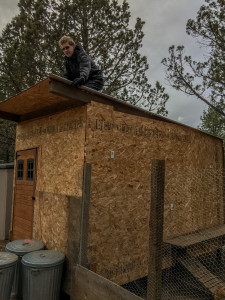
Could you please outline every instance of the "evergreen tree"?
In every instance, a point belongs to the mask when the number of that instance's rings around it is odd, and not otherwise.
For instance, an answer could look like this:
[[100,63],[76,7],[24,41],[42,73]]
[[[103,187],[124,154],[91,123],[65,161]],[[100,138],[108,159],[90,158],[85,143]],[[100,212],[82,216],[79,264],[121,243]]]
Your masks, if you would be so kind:
[[[166,77],[172,87],[185,93],[190,95],[194,95],[209,105],[209,109],[205,111],[201,119],[202,121],[201,129],[223,138],[224,134],[224,126],[214,126],[215,124],[216,117],[221,124],[225,122],[225,104],[224,100],[225,78],[225,0],[205,0],[206,4],[201,6],[197,14],[196,20],[188,20],[186,27],[186,32],[198,40],[201,51],[204,51],[203,56],[205,60],[198,62],[194,61],[190,56],[185,55],[185,51],[184,46],[170,46],[169,51],[170,57],[164,58],[162,62],[166,69]],[[218,131],[215,131],[216,127]]]
[[[62,35],[70,35],[77,43],[81,45],[100,67],[104,72],[105,86],[103,92],[123,100],[163,115],[167,114],[165,106],[169,97],[158,81],[153,87],[148,81],[146,74],[148,68],[147,59],[139,53],[144,35],[142,29],[145,23],[138,17],[133,29],[129,26],[130,14],[128,3],[124,0],[120,6],[117,0],[19,0],[19,13],[4,29],[0,38],[0,101],[13,95],[33,85],[44,78],[50,73],[62,75],[64,71],[64,64],[63,54],[58,46],[58,41]],[[1,132],[0,139],[3,150],[0,154],[0,159],[7,161],[12,159],[13,143],[15,128],[13,123],[2,121],[1,126]],[[11,125],[12,129],[8,130]]]
[[207,111],[204,111],[202,116],[201,117],[201,123],[199,127],[198,125],[198,128],[204,131],[213,135],[218,136],[223,139],[224,146],[225,144],[225,121],[223,116],[216,111],[215,110],[214,108],[210,107],[209,107]]
[[[47,72],[47,66],[45,62],[46,58],[46,54],[43,50],[43,42],[46,38],[45,34],[46,28],[45,24],[42,20],[47,19],[48,1],[42,1],[22,0],[18,3],[20,10],[20,14],[14,18],[12,20],[4,29],[0,38],[1,43],[0,50],[0,101],[11,96],[32,85],[43,78]],[[10,121],[0,120],[0,160],[3,162],[12,162],[14,158],[15,127],[15,123]]]
[[62,35],[69,35],[75,39],[96,62],[103,71],[105,84],[103,92],[123,100],[163,115],[167,114],[165,105],[169,97],[158,81],[154,87],[149,83],[146,74],[148,67],[147,58],[139,53],[144,35],[142,30],[144,22],[138,17],[134,29],[129,26],[130,15],[129,6],[126,0],[121,5],[115,0],[19,0],[20,13],[4,28],[1,38],[0,61],[1,65],[0,74],[0,84],[2,91],[0,97],[4,98],[16,93],[36,83],[51,73],[62,75],[63,71],[63,56],[58,46],[58,41]]
[[14,152],[15,132],[15,123],[13,122],[0,120],[0,163],[6,163],[13,162],[14,160]]
[[0,54],[0,62],[1,66],[0,73],[0,84],[2,92],[2,97],[6,98],[34,84],[42,79],[46,76],[48,63],[46,63],[47,57],[43,44],[48,37],[46,34],[47,26],[46,21],[48,18],[48,1],[42,0],[20,0],[18,5],[20,9],[19,15],[12,19],[12,20],[3,31],[0,39],[1,43]]

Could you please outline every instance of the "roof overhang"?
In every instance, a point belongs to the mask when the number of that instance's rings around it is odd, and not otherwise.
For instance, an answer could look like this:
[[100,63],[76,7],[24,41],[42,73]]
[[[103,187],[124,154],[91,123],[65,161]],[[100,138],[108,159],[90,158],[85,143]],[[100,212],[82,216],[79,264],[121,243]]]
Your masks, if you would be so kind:
[[33,86],[6,100],[0,103],[0,118],[20,122],[44,116],[66,110],[74,107],[86,105],[92,101],[96,101],[104,104],[113,106],[115,110],[123,112],[159,120],[163,120],[169,122],[174,122],[165,118],[124,102],[102,93],[86,87],[75,88],[71,85],[71,81],[53,74]]
[[19,122],[40,117],[47,115],[56,113],[70,108],[87,104],[91,100],[84,98],[80,89],[75,89],[70,85],[71,81],[63,79],[59,80],[61,77],[54,76],[50,76],[35,85],[4,101],[0,103],[0,118],[14,121]]
[[[202,131],[153,113],[120,100],[114,98],[110,96],[86,87],[75,88],[71,85],[71,81],[56,75],[51,74],[46,78],[33,86],[6,100],[0,103],[0,118],[18,122],[25,121],[50,115],[76,107],[85,105],[93,101],[99,102],[103,104],[109,105],[114,107],[114,110],[134,115],[157,120],[160,121],[177,124],[183,127],[187,127],[203,133]],[[212,136],[212,135],[205,133],[206,134]]]

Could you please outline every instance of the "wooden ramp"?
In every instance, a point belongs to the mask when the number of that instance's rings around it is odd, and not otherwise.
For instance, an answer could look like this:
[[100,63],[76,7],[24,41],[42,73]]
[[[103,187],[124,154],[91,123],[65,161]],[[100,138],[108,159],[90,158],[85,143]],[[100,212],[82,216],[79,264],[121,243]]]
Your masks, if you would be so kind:
[[177,258],[177,261],[197,279],[197,281],[201,284],[210,292],[214,295],[219,286],[225,289],[225,283],[219,279],[213,274],[197,259],[196,258],[189,255],[184,256],[186,257],[181,258]]
[[225,224],[221,224],[223,225],[220,225],[201,230],[200,230],[196,232],[184,235],[169,239],[165,240],[165,243],[167,243],[173,246],[181,247],[182,248],[186,248],[192,246],[193,246],[207,242],[213,240],[220,238],[223,238],[225,235]]

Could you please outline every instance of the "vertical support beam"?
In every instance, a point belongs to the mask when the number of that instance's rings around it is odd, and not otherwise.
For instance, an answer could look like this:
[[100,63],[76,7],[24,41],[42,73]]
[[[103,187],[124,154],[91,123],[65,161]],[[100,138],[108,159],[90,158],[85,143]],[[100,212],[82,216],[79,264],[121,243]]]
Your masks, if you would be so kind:
[[222,168],[223,168],[222,172],[223,190],[223,219],[224,217],[223,221],[224,225],[225,223],[225,151],[223,146],[222,148]]
[[71,295],[73,294],[74,285],[75,279],[74,277],[76,265],[81,265],[86,267],[87,263],[88,232],[89,222],[90,190],[91,192],[91,164],[85,162],[84,166],[83,179],[82,198],[74,197],[68,197],[69,203],[69,230],[68,234],[69,238],[68,245],[68,261],[66,265],[67,270],[66,275],[69,279],[63,279],[66,283],[70,280],[70,284],[69,288],[65,283],[64,285],[64,291]]
[[79,263],[80,244],[81,236],[81,230],[82,208],[82,198],[80,197],[67,196],[69,202],[69,206],[68,227],[68,258],[70,262],[71,267],[72,266]]
[[73,286],[72,278],[73,270],[73,269],[77,263],[78,264],[79,259],[81,234],[81,230],[80,225],[81,227],[82,211],[82,197],[67,196],[69,206],[68,209],[69,214],[68,217],[68,251],[66,261],[64,265],[63,286],[63,291],[69,294],[71,293]]
[[90,163],[85,163],[84,168],[83,190],[82,197],[82,208],[81,229],[81,233],[80,254],[80,265],[87,267],[87,258],[88,238],[89,217],[90,202],[91,182],[91,173],[92,167]]
[[161,300],[162,262],[162,256],[163,234],[164,205],[164,192],[165,170],[165,160],[152,160],[151,177],[151,202],[150,209],[149,232],[149,258],[148,273],[147,296],[147,300]]

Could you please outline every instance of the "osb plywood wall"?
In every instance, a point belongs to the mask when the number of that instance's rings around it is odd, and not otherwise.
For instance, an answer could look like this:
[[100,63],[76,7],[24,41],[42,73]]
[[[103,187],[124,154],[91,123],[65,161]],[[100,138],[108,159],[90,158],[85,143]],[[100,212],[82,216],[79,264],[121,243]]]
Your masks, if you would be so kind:
[[[90,219],[88,242],[88,261],[92,270],[116,283],[121,284],[147,275],[148,244],[149,230],[148,226],[150,201],[150,172],[152,159],[166,159],[165,200],[164,239],[184,234],[223,223],[222,170],[222,152],[220,140],[214,138],[192,129],[180,125],[143,118],[114,111],[112,107],[93,102],[88,107],[87,154],[87,162],[92,164]],[[210,176],[211,171],[220,176]],[[211,189],[216,189],[216,193]]]
[[36,190],[34,206],[34,215],[33,238],[41,239],[49,249],[56,249],[60,251],[66,252],[68,237],[68,202],[67,197],[72,196],[81,197],[82,191],[85,133],[85,109],[82,107],[47,117],[21,123],[17,127],[16,151],[33,148],[37,148],[37,175]]
[[[87,108],[87,116],[85,107],[78,108],[51,116],[19,124],[17,130],[16,151],[34,148],[38,148],[36,198],[34,208],[34,220],[33,237],[41,239],[45,242],[48,248],[60,250],[68,255],[68,241],[70,237],[69,219],[73,219],[70,213],[70,204],[68,199],[72,196],[76,198],[77,203],[81,203],[84,157],[88,163],[92,163],[91,192],[88,239],[88,263],[93,271],[119,284],[127,282],[147,275],[148,245],[149,230],[150,182],[151,159],[165,159],[166,165],[164,224],[164,239],[184,234],[223,223],[222,170],[222,153],[220,140],[206,135],[195,130],[180,125],[143,118],[114,111],[112,107],[93,102]],[[85,148],[85,133],[87,142]],[[74,250],[70,246],[71,254]]]

